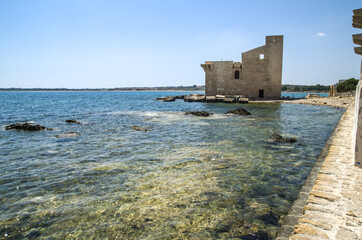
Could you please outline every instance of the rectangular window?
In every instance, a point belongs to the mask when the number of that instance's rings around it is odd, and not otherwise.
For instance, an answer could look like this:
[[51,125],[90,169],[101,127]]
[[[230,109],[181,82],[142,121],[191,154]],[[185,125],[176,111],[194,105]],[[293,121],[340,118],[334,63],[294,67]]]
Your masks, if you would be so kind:
[[264,58],[264,54],[260,54],[260,57],[259,55],[260,60],[263,60]]

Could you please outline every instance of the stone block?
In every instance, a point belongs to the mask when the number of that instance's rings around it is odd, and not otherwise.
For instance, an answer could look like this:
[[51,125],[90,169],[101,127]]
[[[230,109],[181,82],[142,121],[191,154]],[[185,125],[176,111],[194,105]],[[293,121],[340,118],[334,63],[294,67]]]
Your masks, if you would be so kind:
[[312,225],[318,228],[321,228],[325,230],[330,230],[334,227],[333,226],[327,223],[325,223],[320,221],[310,220],[312,219],[301,218],[298,222],[302,224],[305,223]]
[[298,234],[302,234],[310,236],[318,237],[326,239],[329,239],[327,234],[322,230],[318,229],[315,227],[308,225],[304,224],[300,224],[295,226],[295,233]]
[[320,174],[317,176],[317,180],[326,181],[334,183],[335,183],[339,182],[335,179],[335,177],[328,175],[324,174]]
[[312,190],[310,194],[316,197],[322,198],[330,201],[335,201],[339,199],[340,197],[333,194],[322,192],[323,191]]

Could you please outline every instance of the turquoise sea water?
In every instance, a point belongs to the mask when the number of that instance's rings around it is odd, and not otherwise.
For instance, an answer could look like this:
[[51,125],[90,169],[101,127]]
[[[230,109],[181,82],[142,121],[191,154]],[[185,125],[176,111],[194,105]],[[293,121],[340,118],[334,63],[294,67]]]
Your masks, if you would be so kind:
[[[324,145],[344,110],[325,107],[287,104],[224,104],[172,102],[161,102],[153,100],[161,96],[188,94],[183,92],[0,92],[0,238],[16,239],[229,239],[254,236],[258,232],[262,231],[273,237],[314,164]],[[55,129],[51,131],[29,132],[5,130],[5,126],[12,123],[30,121]],[[298,142],[294,144],[277,144],[266,141],[273,132],[288,136],[296,137]],[[251,116],[230,116],[223,113],[241,106],[251,112]],[[211,117],[205,118],[184,115],[185,111],[203,110],[214,113]],[[70,131],[80,132],[81,136],[71,139],[58,138],[54,136]],[[148,128],[152,131],[143,132],[130,129],[134,125]],[[83,124],[66,124],[66,119],[77,119]]]
[[307,98],[305,97],[309,94],[313,94],[314,95],[316,94],[320,96],[321,97],[328,97],[329,95],[329,93],[312,93],[296,92],[282,92],[281,96],[283,97],[296,98]]

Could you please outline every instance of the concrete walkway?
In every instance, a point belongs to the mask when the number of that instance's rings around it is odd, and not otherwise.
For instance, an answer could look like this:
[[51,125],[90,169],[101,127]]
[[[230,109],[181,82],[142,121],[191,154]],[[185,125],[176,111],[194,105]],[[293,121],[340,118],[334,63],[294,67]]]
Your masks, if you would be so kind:
[[[316,174],[310,191],[306,192],[304,207],[298,206],[293,210],[301,209],[301,216],[291,225],[287,226],[283,226],[286,230],[289,226],[293,232],[289,239],[295,240],[304,239],[341,239],[345,240],[362,239],[362,169],[353,165],[353,153],[352,134],[354,114],[354,105],[348,107],[341,119],[334,133],[335,134],[325,158]],[[276,239],[288,239],[284,236],[281,236]],[[294,213],[292,208],[288,217]],[[294,229],[291,227],[295,224]]]

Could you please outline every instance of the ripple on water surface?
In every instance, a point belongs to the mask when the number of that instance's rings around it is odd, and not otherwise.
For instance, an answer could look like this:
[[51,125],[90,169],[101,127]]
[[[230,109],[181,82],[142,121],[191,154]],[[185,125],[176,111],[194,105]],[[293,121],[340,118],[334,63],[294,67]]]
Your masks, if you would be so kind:
[[[251,104],[242,106],[252,112],[251,116],[225,116],[225,112],[240,106],[236,105],[174,102],[170,103],[152,101],[166,93],[91,93],[1,93],[0,97],[2,101],[0,120],[1,126],[17,121],[35,121],[56,130],[33,133],[0,130],[1,169],[0,184],[0,236],[11,238],[59,238],[160,239],[217,239],[268,234],[273,237],[343,111],[338,109],[309,106],[278,104]],[[296,144],[278,144],[267,142],[268,137],[274,132],[298,138]],[[75,141],[59,141],[55,135],[76,130],[80,134]],[[204,110],[215,114],[206,118],[183,115],[188,110]],[[64,120],[72,118],[88,124],[67,125]],[[149,128],[148,132],[131,130],[133,125]],[[16,115],[12,109],[19,109]]]

